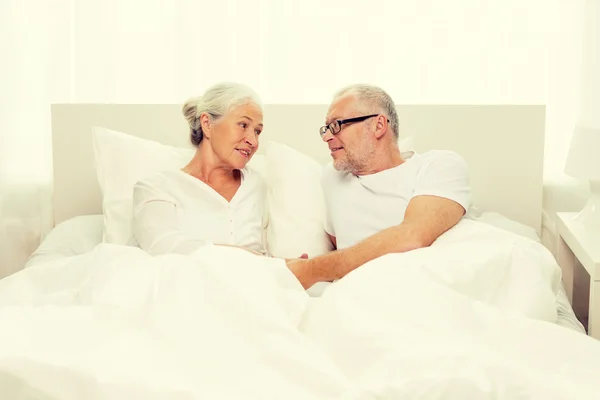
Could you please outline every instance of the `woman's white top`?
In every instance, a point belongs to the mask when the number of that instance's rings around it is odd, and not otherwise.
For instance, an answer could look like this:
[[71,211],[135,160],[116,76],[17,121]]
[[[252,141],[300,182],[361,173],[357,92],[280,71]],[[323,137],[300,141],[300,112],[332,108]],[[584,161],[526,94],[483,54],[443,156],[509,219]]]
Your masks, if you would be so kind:
[[134,186],[133,205],[133,233],[140,247],[147,252],[154,255],[170,253],[189,254],[204,245],[212,243],[238,246],[264,253],[263,238],[263,222],[265,191],[264,181],[258,172],[250,168],[241,169],[241,184],[234,196],[229,202],[204,182],[180,170],[165,171],[139,182]]

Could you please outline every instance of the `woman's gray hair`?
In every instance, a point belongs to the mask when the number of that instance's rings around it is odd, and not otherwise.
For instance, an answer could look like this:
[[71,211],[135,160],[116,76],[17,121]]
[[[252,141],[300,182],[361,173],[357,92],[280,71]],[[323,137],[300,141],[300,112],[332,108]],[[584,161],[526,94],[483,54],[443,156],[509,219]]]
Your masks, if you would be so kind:
[[383,113],[388,117],[390,129],[392,130],[395,139],[397,140],[399,136],[398,117],[395,104],[389,94],[382,89],[376,86],[365,84],[356,84],[344,88],[338,91],[334,96],[334,100],[347,95],[354,95],[357,99],[360,107],[365,109],[364,111],[369,113],[374,112]]
[[208,114],[211,122],[215,122],[230,111],[232,108],[250,103],[257,105],[262,111],[262,103],[256,92],[246,85],[235,83],[219,83],[207,89],[205,93],[201,96],[192,98],[185,102],[182,108],[182,112],[190,127],[190,140],[193,145],[197,147],[202,141],[204,136],[201,125],[200,116],[204,113]]

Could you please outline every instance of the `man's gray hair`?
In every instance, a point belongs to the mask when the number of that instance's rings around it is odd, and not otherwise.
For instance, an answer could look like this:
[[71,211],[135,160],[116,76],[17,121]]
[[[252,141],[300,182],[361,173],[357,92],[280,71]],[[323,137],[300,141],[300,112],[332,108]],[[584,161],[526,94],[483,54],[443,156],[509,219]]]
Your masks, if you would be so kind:
[[207,89],[205,93],[200,97],[192,98],[185,102],[182,108],[182,112],[190,127],[190,140],[193,145],[197,147],[201,142],[204,136],[202,130],[200,119],[201,114],[205,113],[208,114],[211,121],[216,121],[226,114],[233,108],[245,104],[252,103],[256,105],[262,110],[262,103],[256,92],[249,87],[243,84],[226,82],[217,84]]
[[365,84],[356,84],[354,85],[348,86],[338,91],[334,96],[334,100],[347,95],[354,95],[357,99],[360,107],[365,108],[364,112],[377,112],[385,114],[389,120],[389,125],[397,141],[399,135],[398,118],[395,104],[389,94],[382,89],[376,86]]

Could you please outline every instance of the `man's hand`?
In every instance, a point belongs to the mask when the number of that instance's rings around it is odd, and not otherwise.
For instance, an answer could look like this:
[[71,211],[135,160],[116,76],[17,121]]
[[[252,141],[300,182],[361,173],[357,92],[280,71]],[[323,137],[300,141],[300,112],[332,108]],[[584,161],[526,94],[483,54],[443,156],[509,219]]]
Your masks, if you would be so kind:
[[310,266],[310,261],[305,257],[295,259],[287,259],[286,262],[287,266],[290,270],[296,277],[302,285],[304,289],[307,289],[314,285],[317,281],[313,272]]

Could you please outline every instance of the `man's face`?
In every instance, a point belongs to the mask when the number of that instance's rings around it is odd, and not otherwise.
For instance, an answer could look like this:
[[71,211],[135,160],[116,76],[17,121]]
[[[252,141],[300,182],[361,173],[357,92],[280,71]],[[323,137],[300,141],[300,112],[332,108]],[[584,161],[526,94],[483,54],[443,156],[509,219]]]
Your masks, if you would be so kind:
[[[345,171],[354,173],[363,170],[367,168],[375,150],[375,141],[372,134],[372,120],[365,120],[365,121],[346,124],[343,124],[340,131],[334,135],[329,129],[322,137],[324,141],[328,144],[333,160],[333,165],[336,170]],[[358,105],[356,98],[352,95],[348,95],[337,99],[331,104],[326,117],[325,126],[336,120],[340,120],[363,116],[365,113],[360,111]]]

